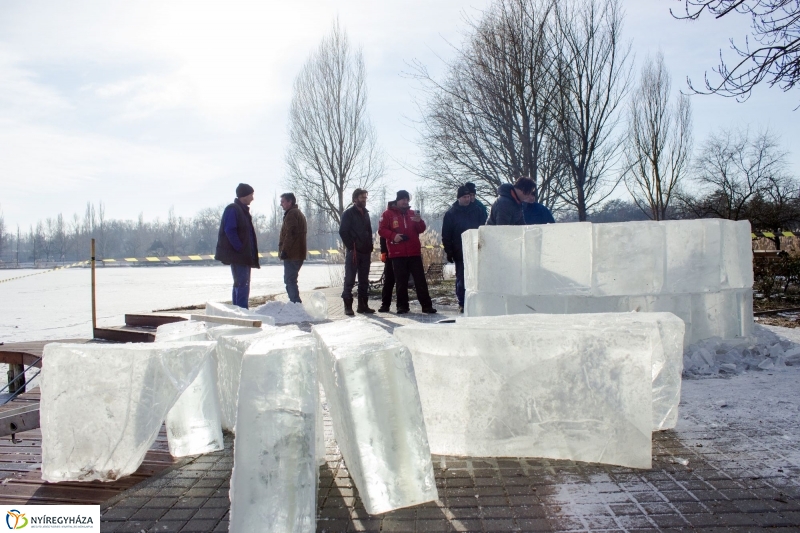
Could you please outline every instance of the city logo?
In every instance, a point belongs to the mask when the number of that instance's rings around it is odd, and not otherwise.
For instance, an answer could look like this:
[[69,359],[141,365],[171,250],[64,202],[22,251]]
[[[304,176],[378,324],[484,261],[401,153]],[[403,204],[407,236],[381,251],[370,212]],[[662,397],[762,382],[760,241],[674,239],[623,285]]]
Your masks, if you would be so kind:
[[25,528],[28,524],[28,520],[25,515],[25,514],[17,510],[13,509],[7,511],[6,520],[7,525],[9,530],[17,530]]

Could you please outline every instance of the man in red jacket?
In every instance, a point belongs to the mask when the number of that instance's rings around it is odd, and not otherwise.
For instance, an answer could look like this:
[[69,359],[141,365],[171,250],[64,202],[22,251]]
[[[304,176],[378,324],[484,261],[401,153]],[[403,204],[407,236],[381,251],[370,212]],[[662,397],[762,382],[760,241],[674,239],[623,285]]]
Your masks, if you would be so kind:
[[429,294],[421,256],[421,244],[418,236],[425,231],[426,225],[419,215],[409,208],[410,195],[407,191],[401,190],[397,192],[396,204],[390,207],[381,215],[378,234],[386,240],[389,260],[391,260],[395,278],[397,298],[397,314],[409,313],[408,285],[409,273],[413,277],[418,300],[424,313],[436,313]]

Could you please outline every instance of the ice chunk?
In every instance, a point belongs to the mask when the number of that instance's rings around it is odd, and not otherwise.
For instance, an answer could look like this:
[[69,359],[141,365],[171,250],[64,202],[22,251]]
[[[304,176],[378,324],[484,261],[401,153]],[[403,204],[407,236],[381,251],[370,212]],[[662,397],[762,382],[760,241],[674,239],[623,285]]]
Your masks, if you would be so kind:
[[306,312],[315,320],[324,320],[328,319],[328,315],[327,298],[322,291],[313,291],[308,294],[303,296],[303,306]]
[[474,229],[463,232],[461,236],[462,242],[462,247],[464,258],[464,271],[465,287],[467,291],[478,291],[478,274],[477,270],[479,249],[478,248],[478,241],[479,229]]
[[753,269],[751,227],[748,220],[740,221],[720,221],[722,238],[722,265],[721,280],[722,288],[738,289],[743,288],[751,288],[753,284]]
[[263,326],[259,328],[248,328],[224,326],[215,328],[209,330],[209,336],[217,342],[216,354],[218,364],[217,368],[218,394],[221,410],[222,428],[229,431],[233,431],[235,426],[237,401],[241,371],[242,359],[245,352],[253,343],[262,338],[276,334],[287,329],[270,326]]
[[234,533],[247,533],[261,531],[312,533],[316,531],[316,511],[318,468],[315,456],[318,396],[316,341],[309,334],[283,328],[278,334],[252,342],[242,359],[242,377],[238,394],[239,398],[234,447],[234,466],[231,478],[230,498],[231,502],[230,531]]
[[45,346],[41,387],[42,479],[50,482],[71,481],[113,481],[136,471],[159,432],[163,420],[179,396],[194,380],[214,349],[214,342],[142,343],[140,344],[50,344]]
[[363,318],[314,326],[312,330],[320,345],[320,379],[324,388],[333,424],[334,434],[349,472],[369,514],[377,514],[434,500],[438,497],[411,355],[407,349],[381,327]]
[[677,293],[692,293],[715,292],[721,290],[721,254],[722,250],[721,221],[703,219],[662,222],[666,235],[666,279],[664,292],[672,294]]
[[592,224],[584,222],[549,225],[528,226],[525,228],[523,265],[525,270],[525,287],[519,287],[523,294],[535,294],[540,295],[561,294],[590,295],[592,288]]
[[478,231],[478,240],[477,271],[478,283],[477,290],[489,292],[502,293],[510,289],[515,292],[524,289],[524,274],[525,266],[523,253],[524,247],[525,226],[482,226]]
[[[542,457],[598,462],[648,469],[651,464],[651,437],[653,425],[653,361],[660,359],[654,352],[664,348],[657,322],[643,323],[636,314],[626,313],[606,317],[602,328],[596,322],[601,315],[527,315],[457,319],[455,324],[413,325],[396,328],[394,334],[412,353],[431,450],[434,454],[500,457]],[[677,318],[665,314],[660,316],[676,328],[682,326]]]
[[[181,395],[167,414],[165,422],[170,452],[174,457],[203,454],[221,450],[224,446],[221,424],[221,415],[217,389],[217,368],[216,349],[212,357],[208,358],[195,379]],[[206,322],[184,321],[160,326],[156,332],[156,342],[174,341],[208,341]]]
[[629,222],[623,223],[593,224],[593,295],[600,296],[656,294],[661,292],[664,283],[665,265],[665,226],[648,222]]
[[251,310],[245,309],[234,305],[217,302],[206,302],[205,315],[214,316],[245,319],[257,320],[261,320],[262,325],[275,325],[275,321],[273,317],[258,314]]

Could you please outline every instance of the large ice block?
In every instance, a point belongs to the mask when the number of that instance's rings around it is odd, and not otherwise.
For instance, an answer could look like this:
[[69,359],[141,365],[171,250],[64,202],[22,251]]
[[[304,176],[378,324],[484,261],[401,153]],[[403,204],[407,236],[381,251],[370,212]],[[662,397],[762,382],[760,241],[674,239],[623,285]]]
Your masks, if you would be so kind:
[[[180,396],[168,413],[165,421],[170,453],[175,457],[203,454],[221,450],[224,446],[221,424],[221,414],[217,390],[217,368],[216,349],[212,357],[208,358],[195,379]],[[206,322],[184,321],[160,326],[156,332],[156,342],[173,341],[171,342],[209,341]]]
[[315,326],[311,330],[319,342],[320,352],[319,371],[333,423],[334,434],[347,467],[368,513],[377,514],[434,500],[438,497],[424,422],[411,355],[407,349],[381,327],[364,319],[354,319]]
[[261,321],[263,325],[275,326],[275,321],[273,317],[258,314],[250,310],[239,307],[235,305],[228,304],[217,302],[206,302],[205,314],[211,316],[257,320]]
[[312,533],[316,531],[316,511],[318,468],[315,458],[318,394],[316,342],[309,334],[294,330],[283,330],[278,334],[253,342],[243,357],[234,448],[234,465],[230,486],[231,513],[229,530],[233,533],[249,533],[261,531]]
[[[396,328],[393,334],[411,350],[432,454],[501,457],[543,457],[605,463],[640,468],[651,467],[651,436],[654,423],[653,394],[654,363],[673,359],[682,323],[667,313],[646,318],[631,312],[612,315],[521,315],[493,318],[458,318],[454,324],[413,325]],[[662,323],[672,333],[668,336],[659,330]],[[669,353],[664,353],[664,342],[670,343]]]
[[218,393],[221,411],[222,429],[229,431],[234,431],[236,416],[236,409],[241,371],[242,359],[246,350],[255,342],[262,338],[268,337],[287,330],[296,330],[295,326],[290,326],[281,328],[267,325],[260,328],[246,328],[231,326],[223,326],[209,329],[209,336],[216,342]]
[[113,481],[136,471],[159,432],[163,420],[179,396],[194,380],[214,349],[214,342],[142,343],[140,344],[50,344],[45,346],[42,372],[40,417],[42,436],[42,478],[49,482],[72,481]]

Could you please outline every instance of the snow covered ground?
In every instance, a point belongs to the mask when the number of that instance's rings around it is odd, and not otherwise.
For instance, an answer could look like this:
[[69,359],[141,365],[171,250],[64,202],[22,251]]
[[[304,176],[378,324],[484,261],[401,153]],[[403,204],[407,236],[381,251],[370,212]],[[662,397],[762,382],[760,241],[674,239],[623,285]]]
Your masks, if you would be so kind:
[[[91,294],[89,269],[77,268],[44,273],[0,284],[0,342],[14,342],[81,337],[91,337]],[[230,301],[232,282],[229,266],[172,266],[174,267],[97,268],[97,302],[98,326],[123,325],[125,313],[136,313],[197,304],[201,305],[208,301]],[[270,265],[253,271],[251,283],[251,297],[284,292],[282,265]],[[328,267],[323,264],[305,264],[299,273],[299,289],[305,291],[330,284]],[[0,270],[0,280],[42,272],[41,270]]]

